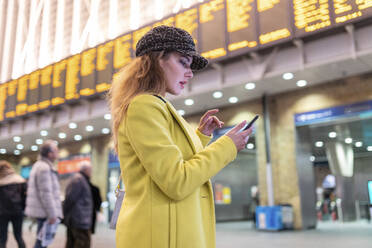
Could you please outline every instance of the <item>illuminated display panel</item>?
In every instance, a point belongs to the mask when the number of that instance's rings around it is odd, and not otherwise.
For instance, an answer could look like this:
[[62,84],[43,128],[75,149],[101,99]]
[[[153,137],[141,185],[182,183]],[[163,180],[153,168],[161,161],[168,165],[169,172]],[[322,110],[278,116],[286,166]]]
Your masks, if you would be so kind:
[[293,9],[295,32],[296,36],[301,36],[307,33],[310,33],[324,29],[331,25],[330,8],[330,4],[328,0],[293,0]]
[[226,0],[227,25],[228,37],[229,38],[228,51],[231,52],[238,51],[242,51],[247,49],[257,47],[257,34],[255,18],[256,14],[255,9],[255,1],[251,0]]
[[52,85],[52,79],[53,65],[51,65],[41,69],[40,84],[40,88],[39,92],[40,96],[40,101],[38,105],[39,109],[43,109],[47,108],[51,105]]
[[198,40],[197,42],[198,34],[198,15],[197,8],[192,8],[190,9],[177,14],[175,17],[175,26],[183,29],[190,33],[193,38],[193,39],[197,49],[198,47]]
[[111,41],[99,46],[98,45],[97,51],[96,84],[96,91],[98,92],[102,92],[106,91],[110,88],[113,72],[113,51],[114,43],[115,42]]
[[[151,30],[152,27],[150,26],[146,26],[144,27],[139,29],[135,31],[133,31],[132,42],[133,57],[134,55],[135,57],[136,45],[137,43],[144,34]],[[116,68],[115,66],[115,62],[114,64],[114,68]],[[130,35],[132,34],[127,34]],[[114,59],[115,61],[115,58]]]
[[30,112],[34,112],[38,110],[39,96],[39,89],[40,77],[41,71],[39,70],[36,71],[30,74],[29,81],[28,93],[28,97],[27,104],[28,102],[27,112],[32,113]]
[[7,93],[7,83],[2,83],[4,84],[0,84],[0,121],[3,121],[5,118],[6,105]]
[[18,79],[18,84],[17,91],[16,96],[17,94],[16,112],[16,116],[20,116],[26,114],[27,112],[27,99],[28,87],[29,75],[26,75]]
[[80,74],[81,78],[80,91],[80,95],[85,96],[89,96],[95,94],[96,91],[95,86],[96,86],[95,81],[96,58],[96,48],[93,48],[86,51],[81,54],[81,65]]
[[53,71],[52,92],[52,102],[51,100],[52,105],[57,105],[61,104],[65,102],[64,93],[65,89],[66,69],[67,60],[63,60],[61,61],[56,63],[53,67]]
[[154,23],[152,26],[153,28],[159,26],[163,25],[170,26],[174,26],[175,24],[175,18],[172,16],[167,18]]
[[291,32],[290,16],[291,16],[290,10],[289,1],[285,0],[257,0],[257,8],[259,20],[259,28],[260,32],[259,39],[259,44],[264,45],[291,38],[292,33]]
[[210,59],[222,58],[227,55],[235,56],[256,48],[268,46],[297,37],[302,37],[330,27],[334,25],[340,25],[372,16],[372,0],[234,0],[211,0],[197,5],[191,8],[124,35],[74,56],[34,72],[19,79],[0,85],[0,121],[7,118],[11,118],[44,109],[54,105],[63,104],[67,100],[77,99],[81,96],[89,96],[109,90],[113,75],[130,62],[135,55],[135,47],[139,39],[154,26],[167,25],[179,27],[188,31],[193,37],[198,50],[206,57]]
[[222,0],[214,0],[200,5],[199,8],[200,38],[201,46],[201,55],[209,59],[215,59],[226,55],[226,48],[225,25],[225,2]]
[[78,99],[80,95],[79,94],[80,74],[80,65],[81,55],[77,54],[67,59],[66,79],[65,86],[65,99],[68,100]]
[[338,24],[348,22],[370,16],[372,15],[372,1],[370,0],[360,0],[356,1],[350,0],[333,0],[333,6],[335,19],[335,23]]
[[[114,60],[113,64],[114,68],[114,73],[118,71],[124,66],[128,64],[132,59],[132,54],[131,49],[132,43],[132,34],[128,34],[123,36],[122,36],[114,40],[114,56],[113,60]],[[148,27],[149,31],[152,28]],[[134,32],[133,34],[133,39],[134,37]]]
[[6,110],[5,117],[8,118],[12,118],[16,117],[16,108],[17,98],[16,94],[18,81],[16,80],[14,80],[7,83],[7,91],[6,106]]

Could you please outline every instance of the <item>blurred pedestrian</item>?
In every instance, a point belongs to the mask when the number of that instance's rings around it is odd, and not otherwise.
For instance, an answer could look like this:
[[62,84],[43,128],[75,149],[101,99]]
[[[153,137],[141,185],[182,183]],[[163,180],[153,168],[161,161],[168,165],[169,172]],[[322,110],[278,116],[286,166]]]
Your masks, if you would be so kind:
[[257,221],[256,214],[256,207],[259,206],[259,190],[257,185],[253,185],[252,187],[251,185],[251,196],[250,211],[252,215],[252,218],[254,226],[252,227],[256,228]]
[[64,222],[67,227],[67,237],[66,248],[89,248],[90,245],[93,209],[93,201],[91,189],[89,183],[92,169],[89,161],[83,161],[79,164],[80,168],[80,172],[75,174],[66,189],[65,199],[63,204]]
[[102,199],[100,195],[100,191],[98,187],[91,183],[90,179],[89,182],[89,184],[91,189],[92,195],[93,204],[92,223],[91,233],[94,234],[95,232],[95,228],[97,219],[97,215],[100,211],[100,208],[102,203]]
[[[26,203],[26,209],[25,211],[26,215],[37,220],[37,233],[39,233],[45,222],[49,224],[54,224],[63,218],[61,201],[60,196],[60,185],[58,179],[58,173],[54,167],[54,163],[58,158],[58,147],[56,142],[52,140],[48,140],[41,146],[39,159],[36,161],[31,170],[28,185]],[[42,246],[41,240],[37,238],[34,248],[42,248],[47,246]]]
[[196,52],[193,37],[183,29],[167,26],[158,26],[146,33],[136,44],[136,57],[114,78],[110,91],[109,97],[112,116],[114,145],[119,157],[122,176],[126,191],[116,226],[116,246],[122,248],[181,247],[215,248],[215,217],[212,186],[209,179],[235,159],[237,152],[245,147],[252,129],[241,131],[247,123],[244,121],[233,128],[214,142],[208,145],[214,130],[222,127],[223,123],[215,116],[217,109],[207,111],[201,119],[197,131],[188,124],[165,97],[166,94],[179,95],[191,80],[194,70],[203,69],[209,62]]
[[13,233],[16,240],[19,248],[24,248],[25,244],[22,235],[23,213],[25,207],[26,191],[27,186],[25,181],[20,175],[16,174],[14,170],[11,166],[7,161],[1,160],[0,163],[0,248],[5,248],[6,246],[8,230],[8,223],[11,222],[13,227]]

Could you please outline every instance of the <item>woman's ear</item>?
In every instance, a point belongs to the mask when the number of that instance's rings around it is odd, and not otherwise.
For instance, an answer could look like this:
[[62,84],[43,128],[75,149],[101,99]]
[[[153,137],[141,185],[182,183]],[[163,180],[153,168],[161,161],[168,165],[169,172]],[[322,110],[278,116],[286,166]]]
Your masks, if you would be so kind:
[[166,61],[166,58],[164,57],[160,58],[159,59],[159,63],[160,67],[164,70],[165,65]]
[[162,68],[164,65],[164,59],[163,58],[159,58],[159,64]]

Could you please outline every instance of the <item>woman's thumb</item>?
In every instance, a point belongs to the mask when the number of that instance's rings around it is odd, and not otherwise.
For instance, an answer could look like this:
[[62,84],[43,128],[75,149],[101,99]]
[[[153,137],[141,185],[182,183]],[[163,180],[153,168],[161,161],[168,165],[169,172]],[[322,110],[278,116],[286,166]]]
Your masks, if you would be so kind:
[[241,130],[246,124],[246,120],[244,120],[244,121],[236,125],[232,130],[234,130],[236,132]]

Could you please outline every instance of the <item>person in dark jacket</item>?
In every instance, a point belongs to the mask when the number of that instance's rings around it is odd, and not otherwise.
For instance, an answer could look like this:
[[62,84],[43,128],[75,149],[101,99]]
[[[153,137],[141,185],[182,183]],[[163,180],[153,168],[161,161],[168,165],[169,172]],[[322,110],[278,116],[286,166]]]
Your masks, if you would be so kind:
[[25,206],[26,195],[26,191],[27,185],[25,180],[15,172],[11,166],[7,161],[1,160],[0,163],[0,248],[5,248],[6,246],[8,230],[8,225],[10,221],[13,226],[13,233],[16,240],[19,248],[24,248],[25,244],[22,235],[23,213]]
[[93,201],[91,189],[89,183],[89,179],[91,175],[91,164],[87,161],[82,161],[80,164],[80,172],[75,174],[66,189],[65,200],[63,204],[64,222],[67,227],[67,237],[66,248],[89,248],[90,246],[91,233],[93,209]]
[[102,202],[102,199],[100,195],[100,191],[98,187],[94,185],[89,181],[90,188],[91,188],[93,204],[92,222],[91,233],[94,234],[95,232],[95,226],[97,217],[97,213],[98,211],[99,213]]

